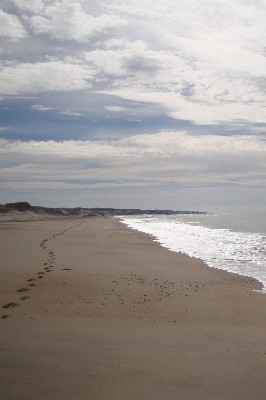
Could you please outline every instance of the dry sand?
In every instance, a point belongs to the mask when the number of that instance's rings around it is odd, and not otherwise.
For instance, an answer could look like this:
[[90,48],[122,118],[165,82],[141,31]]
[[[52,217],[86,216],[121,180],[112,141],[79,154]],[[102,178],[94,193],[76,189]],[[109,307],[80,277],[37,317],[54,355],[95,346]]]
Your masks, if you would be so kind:
[[1,313],[5,318],[0,318],[1,352],[0,397],[4,400],[87,400],[94,399],[205,400],[264,400],[266,396],[266,296],[252,291],[260,285],[251,279],[208,268],[201,261],[163,249],[148,236],[128,229],[115,219],[103,217],[93,217],[12,222],[2,221],[0,225],[0,289]]

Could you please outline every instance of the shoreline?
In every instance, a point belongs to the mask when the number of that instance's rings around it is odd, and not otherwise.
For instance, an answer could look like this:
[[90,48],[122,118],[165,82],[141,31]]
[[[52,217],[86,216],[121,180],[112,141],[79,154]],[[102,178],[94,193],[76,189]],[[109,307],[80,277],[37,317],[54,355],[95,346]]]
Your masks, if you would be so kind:
[[[181,251],[178,252],[170,249],[165,246],[161,243],[156,235],[150,234],[128,226],[123,222],[119,220],[119,217],[115,217],[124,227],[134,232],[145,235],[151,238],[153,242],[157,244],[168,251],[187,257],[192,260],[197,260],[206,266],[206,267],[222,273],[230,274],[236,277],[242,277],[248,280],[253,284],[255,285],[254,292],[256,292],[262,294],[266,294],[266,288],[263,284],[258,278],[238,273],[223,269],[213,267],[209,265],[202,259],[198,257],[194,257],[187,254]],[[265,291],[262,290],[264,289]]]
[[[254,289],[262,294],[266,294],[266,283],[263,274],[261,277],[262,270],[259,277],[258,271],[255,269],[251,271],[250,269],[244,270],[243,268],[238,271],[233,266],[233,270],[228,263],[224,266],[222,258],[219,259],[215,257],[216,263],[211,262],[213,258],[209,257],[210,258],[205,259],[199,254],[200,250],[195,251],[191,252],[191,246],[186,249],[182,248],[178,251],[175,245],[172,246],[171,239],[169,243],[169,237],[164,235],[162,241],[162,236],[160,236],[160,232],[155,233],[151,233],[150,229],[146,230],[144,224],[144,229],[142,230],[137,227],[133,219],[129,222],[125,222],[122,215],[120,221],[129,228],[137,232],[145,233],[151,237],[163,247],[170,251],[178,253],[183,254],[193,259],[199,259],[207,266],[218,271],[223,271],[234,275],[251,279],[251,281],[256,281],[259,286]],[[237,259],[232,259],[229,260],[234,262],[232,264],[237,263]],[[180,232],[176,231],[174,235],[180,235]],[[247,250],[245,254],[250,254]],[[229,233],[234,231],[227,230]],[[216,247],[215,252],[218,251]],[[263,258],[262,261],[266,261]],[[219,265],[223,265],[222,267]],[[227,256],[230,257],[230,255]],[[239,264],[238,267],[239,270]]]
[[260,283],[254,279],[209,267],[200,260],[167,250],[145,233],[133,230],[115,218],[106,217],[72,218],[57,218],[22,222],[1,222],[0,232],[3,249],[1,253],[1,306],[14,302],[20,305],[0,310],[1,314],[12,315],[1,320],[1,385],[4,399],[89,399],[176,399],[202,399],[210,398],[220,400],[225,398],[263,400],[265,391],[266,354],[265,321],[266,302],[261,292],[254,292]]

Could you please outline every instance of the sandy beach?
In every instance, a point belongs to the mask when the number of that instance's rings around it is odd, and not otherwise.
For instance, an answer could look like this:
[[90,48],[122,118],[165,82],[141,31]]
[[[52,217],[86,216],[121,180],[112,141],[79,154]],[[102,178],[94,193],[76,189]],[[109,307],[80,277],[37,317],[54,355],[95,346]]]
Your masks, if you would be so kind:
[[253,290],[261,287],[257,281],[207,267],[199,260],[165,250],[149,236],[128,229],[116,219],[107,217],[37,219],[29,216],[23,221],[0,220],[0,301],[1,307],[0,330],[0,394],[2,400],[89,400],[131,400],[135,399],[164,400],[264,400],[266,395],[266,296]]

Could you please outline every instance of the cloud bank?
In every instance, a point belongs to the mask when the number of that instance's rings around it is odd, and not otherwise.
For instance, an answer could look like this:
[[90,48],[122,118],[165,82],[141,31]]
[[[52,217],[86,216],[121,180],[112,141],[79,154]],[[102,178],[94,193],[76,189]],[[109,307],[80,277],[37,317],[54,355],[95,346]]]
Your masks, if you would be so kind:
[[[184,183],[197,186],[200,182],[209,185],[215,183],[233,182],[239,185],[262,185],[265,180],[266,162],[266,143],[264,137],[254,136],[239,136],[229,137],[214,135],[193,136],[185,132],[160,132],[152,135],[148,134],[139,135],[117,141],[67,141],[57,142],[53,141],[43,142],[32,141],[28,142],[1,140],[1,148],[0,152],[2,159],[9,159],[12,164],[8,167],[3,165],[1,169],[1,175],[11,178],[14,173],[25,175],[25,165],[27,169],[27,181],[39,179],[44,176],[48,176],[52,180],[60,180],[67,184],[69,180],[84,180],[85,186],[91,180],[104,180],[105,182],[134,181],[139,183],[147,181],[153,182]],[[24,160],[33,160],[30,164]],[[50,176],[51,169],[54,173]]]

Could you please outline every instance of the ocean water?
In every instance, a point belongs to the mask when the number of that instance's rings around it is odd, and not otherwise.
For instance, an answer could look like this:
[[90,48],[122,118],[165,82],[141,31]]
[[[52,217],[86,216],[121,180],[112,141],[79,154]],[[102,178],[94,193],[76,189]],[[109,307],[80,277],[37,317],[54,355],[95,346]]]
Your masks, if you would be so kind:
[[266,293],[266,214],[249,214],[213,214],[181,215],[163,215],[123,216],[118,218],[126,225],[131,228],[154,236],[161,245],[172,251],[178,252],[182,252],[192,257],[196,257],[201,259],[210,267],[228,271],[242,275],[255,278],[260,281],[263,285],[262,293]]

